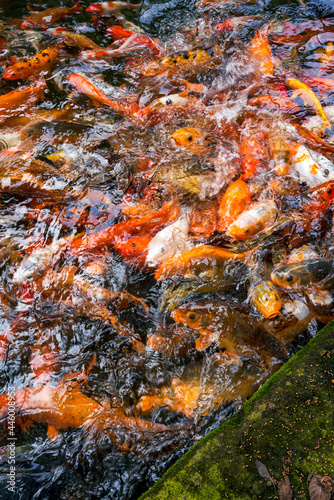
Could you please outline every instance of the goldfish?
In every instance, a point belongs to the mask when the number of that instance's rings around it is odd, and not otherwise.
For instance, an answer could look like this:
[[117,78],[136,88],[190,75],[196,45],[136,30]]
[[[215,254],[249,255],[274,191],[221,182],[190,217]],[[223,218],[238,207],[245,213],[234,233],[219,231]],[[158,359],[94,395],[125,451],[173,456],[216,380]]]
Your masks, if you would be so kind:
[[334,285],[334,261],[330,259],[321,258],[311,259],[299,262],[295,262],[281,266],[271,272],[271,279],[275,285],[285,288],[300,289],[309,288],[316,285],[320,286],[325,289],[330,288]]
[[245,258],[246,253],[239,253],[239,254],[231,252],[223,248],[207,245],[198,245],[188,251],[163,260],[155,272],[155,279],[159,280],[167,277],[171,277],[178,274],[185,275],[190,271],[193,272],[194,269],[204,267],[208,262],[211,259],[216,262],[224,262],[230,260],[241,260]]
[[279,315],[282,307],[282,302],[281,297],[277,289],[273,285],[270,281],[255,280],[252,284],[249,290],[248,298],[251,304],[267,319],[272,319]]
[[201,132],[197,129],[192,127],[185,127],[175,131],[170,137],[170,141],[175,143],[179,146],[192,150],[196,151],[203,148],[200,147],[203,145],[203,136]]
[[238,179],[228,187],[223,196],[220,202],[219,207],[219,220],[218,231],[226,231],[235,219],[240,215],[250,202],[251,196],[250,190],[248,186],[242,179]]
[[0,122],[4,121],[8,117],[21,112],[32,106],[39,98],[43,99],[44,95],[44,91],[47,87],[45,81],[46,80],[41,80],[29,86],[19,88],[1,96],[0,97]]
[[106,1],[104,2],[91,4],[86,10],[88,12],[92,12],[104,16],[108,16],[113,14],[119,12],[124,9],[131,9],[137,11],[139,11],[141,7],[141,4],[133,4],[125,2],[119,1]]
[[277,204],[272,200],[268,199],[263,201],[257,202],[249,206],[249,208],[243,211],[228,228],[227,233],[233,238],[240,240],[247,240],[262,233],[268,229],[274,224],[277,214]]
[[268,41],[269,27],[269,26],[263,28],[256,33],[251,42],[250,51],[254,63],[259,65],[258,68],[264,75],[269,76],[274,74],[274,60],[271,51],[270,45]]
[[98,103],[106,106],[110,108],[115,112],[123,114],[129,118],[136,121],[142,121],[144,115],[140,114],[140,110],[141,111],[138,105],[130,105],[127,103],[120,103],[116,101],[110,99],[104,94],[86,78],[82,75],[73,73],[69,75],[66,79],[75,87],[77,91],[82,93],[89,97],[94,101]]
[[206,49],[197,49],[180,52],[162,58],[157,61],[145,66],[142,72],[143,76],[153,76],[168,70],[173,73],[179,69],[183,70],[190,68],[195,68],[199,66],[204,66],[211,62],[215,54],[219,52],[219,48],[215,45]]
[[306,84],[295,78],[287,78],[286,83],[295,91],[294,94],[295,95],[302,98],[308,105],[312,106],[316,113],[323,121],[321,132],[324,133],[327,128],[331,128],[330,123],[325,113],[317,96]]
[[164,259],[173,257],[175,255],[181,252],[186,252],[192,248],[192,243],[188,240],[189,224],[189,219],[187,214],[183,214],[177,221],[158,232],[149,243],[148,248],[148,253],[146,258],[146,262],[148,265],[153,267],[158,265]]
[[3,78],[9,80],[14,80],[27,78],[33,75],[40,74],[41,72],[48,71],[51,66],[55,61],[59,53],[59,49],[56,47],[51,47],[42,50],[33,57],[26,60],[24,59],[18,61],[12,65],[7,67],[3,75]]
[[81,49],[92,49],[99,50],[104,49],[98,45],[85,35],[65,30],[67,29],[58,27],[52,33],[53,36],[59,38],[67,44],[71,46],[75,46]]
[[80,0],[73,6],[69,8],[65,7],[59,7],[51,8],[39,13],[33,13],[24,20],[21,24],[21,29],[25,29],[37,27],[46,28],[50,24],[52,24],[57,21],[74,13],[79,13],[82,11],[82,7],[80,5]]

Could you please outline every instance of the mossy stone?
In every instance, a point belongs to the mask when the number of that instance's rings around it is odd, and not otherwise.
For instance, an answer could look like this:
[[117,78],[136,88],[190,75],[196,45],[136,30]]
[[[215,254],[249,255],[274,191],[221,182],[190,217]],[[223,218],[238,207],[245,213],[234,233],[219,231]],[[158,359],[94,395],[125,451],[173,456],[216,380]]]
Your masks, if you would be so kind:
[[201,440],[174,465],[167,472],[141,499],[162,500],[218,500],[226,498],[232,500],[279,499],[272,486],[260,476],[255,466],[256,459],[264,464],[273,478],[277,482],[282,478],[282,474],[288,474],[294,493],[294,499],[308,499],[308,490],[307,479],[310,472],[315,471],[320,474],[330,474],[334,480],[334,323],[331,322],[309,342],[307,346],[296,354],[253,395],[239,412]]

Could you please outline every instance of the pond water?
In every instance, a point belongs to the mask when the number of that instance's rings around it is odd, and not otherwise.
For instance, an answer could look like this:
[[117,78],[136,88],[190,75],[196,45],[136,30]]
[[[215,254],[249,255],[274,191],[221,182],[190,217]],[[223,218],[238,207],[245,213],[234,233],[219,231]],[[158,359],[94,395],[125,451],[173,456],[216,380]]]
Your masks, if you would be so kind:
[[334,318],[333,204],[334,192],[334,9],[330,2],[285,1],[146,1],[140,4],[39,1],[2,1],[0,8],[0,162],[1,178],[0,227],[0,461],[1,500],[14,499],[136,499],[198,440],[233,414],[284,362],[308,342],[321,326]]

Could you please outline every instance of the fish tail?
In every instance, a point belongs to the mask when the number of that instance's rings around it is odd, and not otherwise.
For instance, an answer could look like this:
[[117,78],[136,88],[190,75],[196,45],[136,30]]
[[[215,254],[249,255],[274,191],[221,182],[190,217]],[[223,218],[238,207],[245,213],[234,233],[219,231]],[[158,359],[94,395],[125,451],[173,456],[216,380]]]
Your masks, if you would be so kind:
[[78,0],[75,4],[71,9],[70,12],[81,12],[83,8],[82,7],[81,5],[80,7],[80,1],[82,0]]

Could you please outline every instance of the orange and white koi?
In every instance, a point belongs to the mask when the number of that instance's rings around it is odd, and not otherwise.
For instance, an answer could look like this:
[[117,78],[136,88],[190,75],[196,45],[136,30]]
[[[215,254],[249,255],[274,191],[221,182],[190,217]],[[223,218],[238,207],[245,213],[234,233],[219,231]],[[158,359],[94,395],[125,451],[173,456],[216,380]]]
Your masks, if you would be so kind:
[[44,91],[47,87],[46,86],[45,80],[41,80],[30,86],[26,87],[21,87],[8,93],[4,95],[0,96],[0,122],[4,121],[7,118],[24,111],[28,108],[32,106],[39,98],[44,98]]
[[220,202],[219,207],[219,220],[218,231],[226,231],[235,219],[240,215],[250,202],[251,196],[250,190],[248,186],[242,179],[238,179],[228,187],[223,196]]
[[294,114],[300,111],[299,106],[292,101],[285,98],[284,97],[272,96],[269,94],[264,94],[266,95],[261,95],[253,98],[249,100],[248,104],[252,106],[258,106],[262,108],[279,111],[283,113],[290,114]]
[[317,115],[321,118],[323,122],[321,130],[323,134],[327,128],[331,128],[330,122],[327,117],[317,96],[306,84],[295,78],[287,78],[286,82],[294,91],[294,95],[300,97],[309,105],[314,109]]
[[268,229],[274,224],[277,214],[277,204],[272,200],[268,199],[263,201],[255,203],[241,213],[237,219],[228,227],[228,234],[233,238],[240,240],[246,240],[254,237],[262,233]]
[[105,59],[107,60],[115,58],[120,57],[132,51],[147,47],[146,39],[144,43],[142,43],[142,36],[135,33],[133,33],[130,37],[125,39],[121,46],[117,48],[108,47],[104,48],[100,48],[92,50],[84,51],[80,53],[80,57],[87,60],[94,60]]
[[236,17],[230,18],[221,23],[220,23],[214,27],[215,32],[216,31],[232,31],[235,29],[249,25],[253,21],[260,18],[260,16],[239,16],[241,17]]
[[326,182],[326,181],[334,179],[334,171],[330,172],[329,168],[326,171],[326,176],[319,166],[315,161],[308,149],[304,146],[290,141],[291,162],[294,169],[290,172],[298,178],[300,182],[305,182],[310,188],[317,186]]
[[158,55],[162,54],[164,50],[163,44],[157,39],[152,39],[147,35],[139,33],[134,32],[126,29],[120,26],[112,26],[105,31],[112,39],[112,40],[117,42],[131,37],[132,35],[136,35],[135,42],[140,46],[145,46],[151,50]]
[[141,4],[133,4],[121,1],[106,1],[104,2],[91,4],[86,10],[87,12],[91,12],[96,14],[100,14],[102,16],[108,16],[121,11],[125,9],[130,9],[134,10],[138,12],[141,8]]
[[21,23],[21,29],[25,29],[39,27],[45,28],[49,25],[65,17],[74,13],[79,13],[82,11],[82,7],[80,5],[80,0],[73,6],[69,8],[65,7],[59,7],[51,8],[39,13],[33,13],[28,17]]
[[19,60],[12,65],[7,67],[3,75],[3,78],[9,80],[14,80],[27,78],[33,75],[37,75],[44,71],[47,72],[55,61],[59,53],[59,49],[56,47],[52,47],[41,50],[34,57],[27,59],[23,59]]

